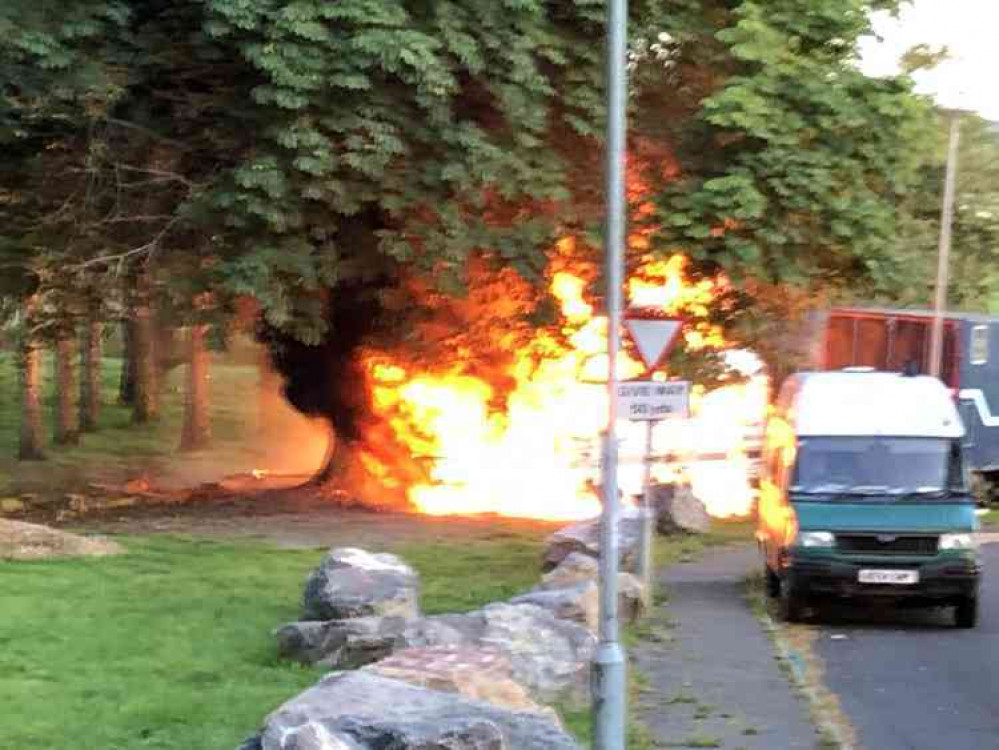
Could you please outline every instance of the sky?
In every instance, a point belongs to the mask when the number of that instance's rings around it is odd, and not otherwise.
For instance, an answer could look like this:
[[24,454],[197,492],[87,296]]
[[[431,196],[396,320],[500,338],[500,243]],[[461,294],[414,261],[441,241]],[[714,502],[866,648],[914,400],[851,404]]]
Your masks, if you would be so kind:
[[896,19],[886,14],[877,14],[874,27],[883,40],[867,39],[862,45],[862,67],[869,75],[887,75],[898,71],[898,57],[908,49],[922,42],[935,47],[947,44],[955,58],[942,64],[937,70],[919,72],[916,77],[920,92],[932,95],[942,106],[974,110],[988,119],[999,121],[999,87],[994,82],[999,74],[999,0],[913,0]]

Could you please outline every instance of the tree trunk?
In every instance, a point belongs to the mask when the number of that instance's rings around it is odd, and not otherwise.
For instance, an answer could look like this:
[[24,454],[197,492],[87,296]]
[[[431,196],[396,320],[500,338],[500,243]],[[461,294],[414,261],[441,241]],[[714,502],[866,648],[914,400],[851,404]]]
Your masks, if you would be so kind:
[[121,371],[119,385],[119,404],[126,406],[133,406],[135,399],[135,380],[136,362],[134,341],[135,337],[135,325],[132,317],[133,313],[130,307],[128,314],[128,318],[121,323],[123,348]]
[[326,449],[322,463],[312,478],[308,481],[306,485],[321,486],[329,485],[335,480],[341,484],[349,484],[351,478],[354,474],[357,458],[356,447],[348,441],[339,439],[332,424],[328,423],[328,435]]
[[36,340],[30,331],[34,301],[30,298],[25,305],[24,323],[25,331],[19,344],[19,366],[21,397],[21,431],[18,457],[22,460],[41,460],[45,458],[43,447],[44,443],[40,394],[41,366],[41,354]]
[[206,344],[208,326],[204,324],[194,324],[189,327],[187,345],[187,375],[185,389],[185,409],[180,450],[185,451],[199,450],[208,447],[210,442],[209,401],[209,354]]
[[55,399],[56,403],[54,439],[57,444],[66,445],[78,443],[79,437],[75,359],[75,338],[71,335],[63,335],[56,341],[55,382]]
[[132,343],[135,357],[133,422],[141,424],[156,420],[158,416],[158,395],[156,379],[156,368],[153,322],[148,279],[141,275],[136,285],[134,305],[132,311],[134,322],[133,339]]
[[103,328],[101,322],[92,318],[85,324],[81,357],[82,376],[81,383],[80,416],[80,429],[84,432],[95,432],[98,428],[102,399],[102,382],[101,378],[102,348],[101,344]]

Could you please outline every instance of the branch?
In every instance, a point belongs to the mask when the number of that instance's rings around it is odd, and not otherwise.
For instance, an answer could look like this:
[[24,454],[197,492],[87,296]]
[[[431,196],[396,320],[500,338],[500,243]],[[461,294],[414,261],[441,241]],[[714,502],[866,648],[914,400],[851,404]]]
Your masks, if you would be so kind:
[[117,264],[119,274],[126,261],[141,255],[151,256],[159,249],[161,241],[180,219],[175,216],[148,242],[140,246],[121,253],[103,256],[99,256],[69,267],[69,270],[76,271],[84,270],[95,266]]
[[171,145],[183,151],[188,152],[193,151],[186,144],[158,133],[151,129],[133,122],[123,120],[116,118],[110,117],[105,120],[111,124],[145,134],[149,137]]
[[125,164],[118,163],[116,168],[126,171],[148,174],[169,181],[175,181],[180,183],[193,190],[197,188],[195,184],[182,175],[175,172],[146,167],[135,167]]

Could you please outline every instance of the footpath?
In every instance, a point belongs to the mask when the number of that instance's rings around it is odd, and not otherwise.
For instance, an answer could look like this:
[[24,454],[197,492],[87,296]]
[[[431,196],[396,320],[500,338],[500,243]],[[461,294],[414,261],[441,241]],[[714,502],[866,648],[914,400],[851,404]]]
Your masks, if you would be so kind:
[[732,750],[811,750],[821,746],[809,715],[808,705],[790,682],[775,654],[774,645],[750,609],[745,593],[745,579],[759,564],[755,548],[742,547],[710,552],[697,562],[676,564],[659,574],[658,583],[667,592],[668,600],[654,608],[640,643],[630,650],[645,681],[638,700],[639,716],[649,729],[657,747],[708,747]]

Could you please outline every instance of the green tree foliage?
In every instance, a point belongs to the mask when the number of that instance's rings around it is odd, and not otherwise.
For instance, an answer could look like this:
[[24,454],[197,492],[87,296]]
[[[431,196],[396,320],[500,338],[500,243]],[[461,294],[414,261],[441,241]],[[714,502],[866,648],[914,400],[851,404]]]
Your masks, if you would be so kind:
[[[948,299],[951,309],[999,313],[999,273],[995,270],[999,256],[999,126],[972,115],[961,115],[961,144],[958,156],[958,175],[953,228]],[[951,116],[941,112],[934,147],[928,151],[928,160],[921,172],[918,188],[904,204],[903,221],[896,248],[908,271],[908,283],[900,301],[907,305],[924,306],[931,304],[934,292],[943,194]]]
[[913,188],[927,132],[926,105],[913,95],[907,78],[870,79],[856,68],[857,40],[869,31],[869,0],[745,0],[739,3],[680,3],[687,9],[674,35],[680,42],[674,90],[699,102],[693,117],[679,132],[680,176],[663,191],[656,220],[661,224],[660,248],[682,248],[708,269],[720,268],[736,279],[757,277],[771,283],[890,286],[898,276],[893,252],[897,218],[895,204]]
[[594,134],[599,107],[599,46],[592,42],[602,38],[602,8],[591,2],[492,1],[388,2],[364,0],[243,3],[235,0],[211,0],[206,28],[213,38],[236,46],[257,81],[251,92],[255,142],[213,194],[212,208],[222,211],[231,237],[247,238],[228,258],[226,268],[234,289],[260,297],[269,321],[312,341],[323,331],[316,326],[319,289],[354,283],[398,287],[400,272],[432,276],[440,289],[461,291],[469,259],[476,251],[489,253],[500,263],[535,278],[545,263],[544,249],[555,224],[569,213],[571,154],[566,147]]

